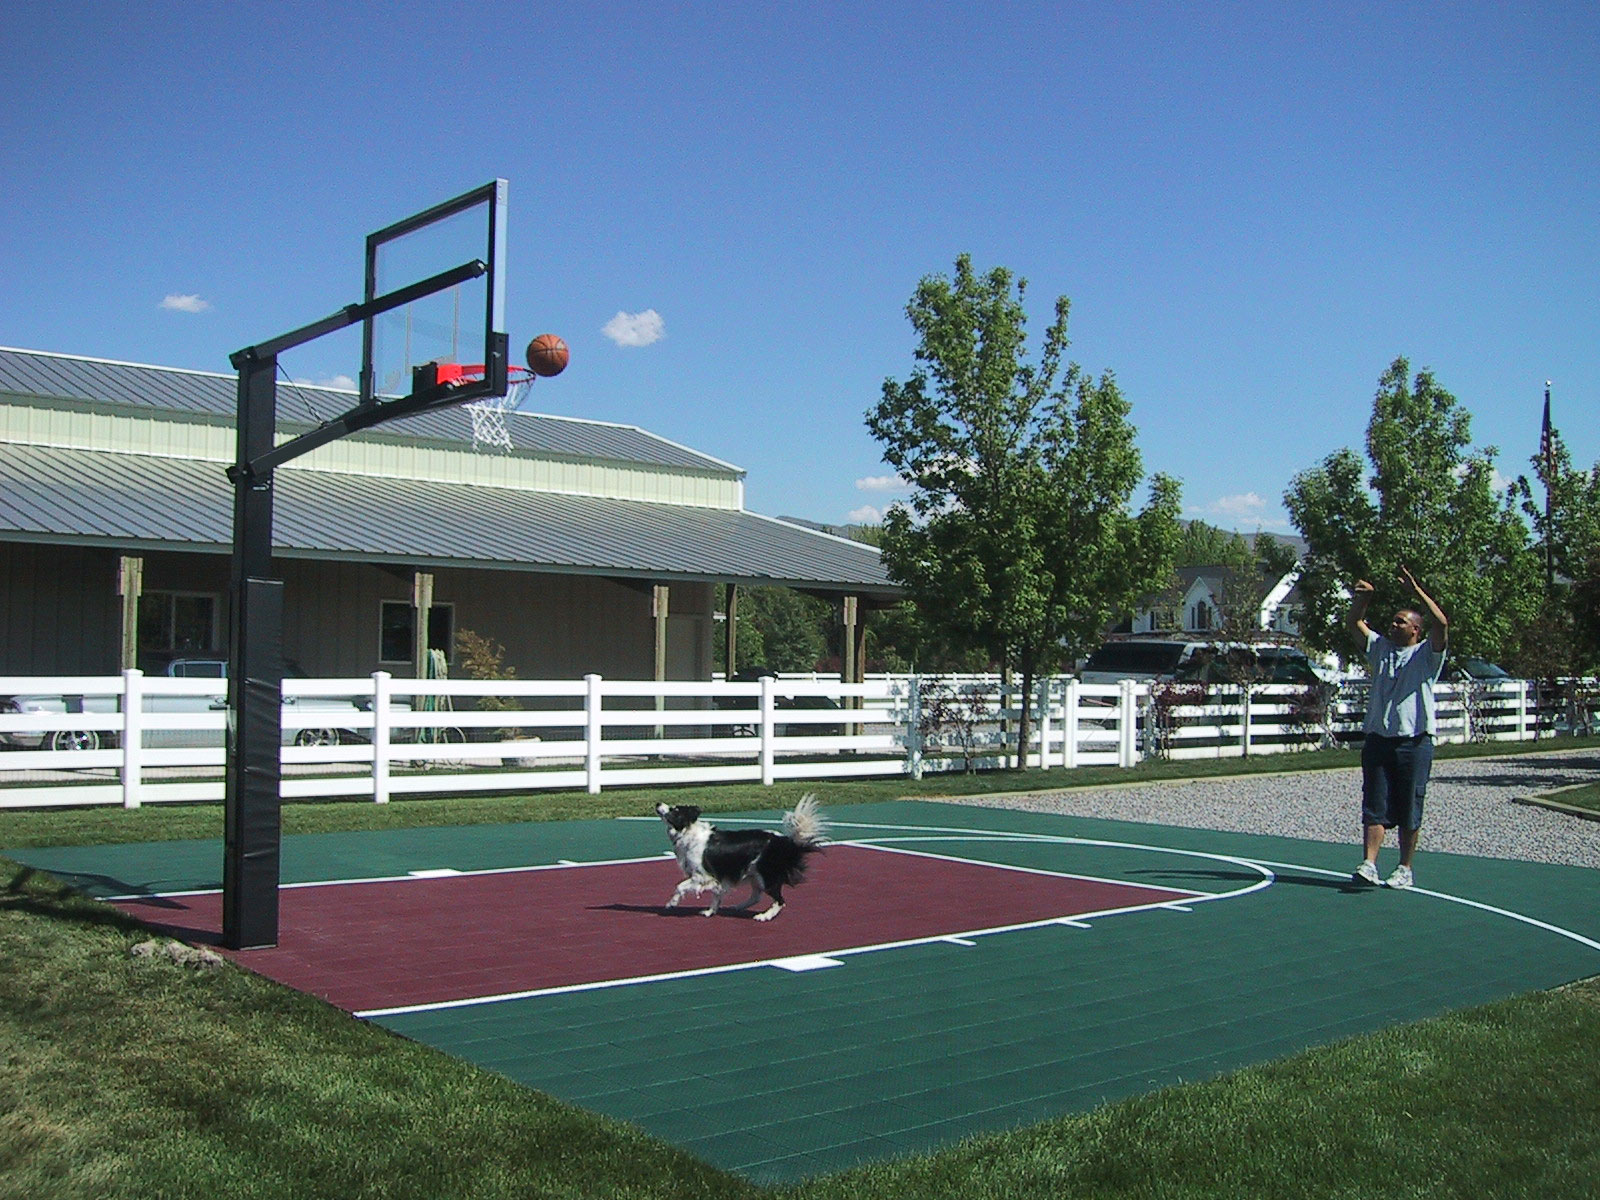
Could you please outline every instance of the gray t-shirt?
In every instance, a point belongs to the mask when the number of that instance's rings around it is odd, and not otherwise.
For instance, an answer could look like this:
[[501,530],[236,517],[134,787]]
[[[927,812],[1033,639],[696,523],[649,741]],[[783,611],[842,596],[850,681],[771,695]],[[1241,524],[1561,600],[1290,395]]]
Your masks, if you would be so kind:
[[1371,691],[1363,732],[1393,737],[1409,737],[1436,734],[1436,716],[1433,686],[1442,671],[1444,652],[1435,651],[1427,637],[1415,645],[1402,647],[1374,631],[1369,633],[1367,656],[1371,679]]

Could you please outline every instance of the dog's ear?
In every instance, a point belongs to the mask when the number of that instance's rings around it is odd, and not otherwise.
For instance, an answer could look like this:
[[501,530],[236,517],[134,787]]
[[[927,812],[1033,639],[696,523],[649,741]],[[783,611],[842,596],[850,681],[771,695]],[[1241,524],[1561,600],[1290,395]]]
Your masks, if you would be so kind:
[[701,808],[691,805],[680,806],[680,810],[686,819],[686,824],[692,824],[700,819],[701,815]]

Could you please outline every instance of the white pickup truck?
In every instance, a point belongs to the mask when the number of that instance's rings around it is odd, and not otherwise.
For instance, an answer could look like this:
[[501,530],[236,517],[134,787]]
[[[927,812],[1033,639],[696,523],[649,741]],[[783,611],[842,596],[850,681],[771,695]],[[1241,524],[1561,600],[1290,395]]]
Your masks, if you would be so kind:
[[[370,741],[370,734],[350,727],[361,723],[349,717],[370,709],[370,700],[362,697],[289,697],[283,703],[302,716],[317,712],[319,724],[284,728],[283,741],[285,745],[329,745]],[[118,695],[73,695],[40,693],[0,696],[0,713],[116,713],[121,701]],[[94,729],[69,729],[38,732],[0,731],[0,749],[92,750],[115,745],[116,734]],[[226,699],[218,694],[157,694],[145,696],[144,711],[148,714],[219,712],[226,709]],[[147,746],[182,748],[222,745],[226,734],[220,729],[147,729],[143,741]],[[226,679],[227,661],[216,657],[184,657],[171,660],[160,674],[165,677],[191,679]],[[305,678],[299,668],[288,663],[284,674],[290,678]]]

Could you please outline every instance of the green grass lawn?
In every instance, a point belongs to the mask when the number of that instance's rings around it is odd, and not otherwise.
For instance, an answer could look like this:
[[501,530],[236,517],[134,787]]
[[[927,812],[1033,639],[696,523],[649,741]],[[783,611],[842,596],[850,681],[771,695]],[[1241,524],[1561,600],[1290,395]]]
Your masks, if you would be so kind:
[[[607,790],[593,796],[580,792],[477,794],[446,799],[437,796],[407,797],[382,805],[360,801],[294,801],[282,806],[284,833],[312,833],[543,820],[600,818],[649,812],[663,795],[692,790],[696,803],[711,812],[785,807],[810,790],[822,793],[830,803],[860,803],[916,796],[954,796],[1129,784],[1247,774],[1336,769],[1360,765],[1358,750],[1335,750],[1211,760],[1147,761],[1131,769],[1112,767],[940,774],[915,781],[899,777],[860,780],[828,780],[782,783],[768,788],[755,784]],[[133,811],[115,807],[21,811],[0,809],[0,847],[78,845],[223,836],[223,813],[221,804],[149,805]],[[1437,759],[1468,758],[1576,749],[1600,749],[1599,737],[1538,743],[1442,744],[1436,750]]]
[[1565,789],[1547,794],[1544,798],[1565,807],[1578,809],[1600,816],[1600,783]]
[[[1600,1194],[1600,979],[1362,1037],[1200,1084],[1183,1086],[1006,1134],[973,1139],[931,1156],[869,1167],[771,1192],[716,1170],[628,1126],[558,1103],[231,966],[206,970],[128,954],[147,933],[118,911],[79,896],[31,869],[0,859],[0,1199],[158,1197],[843,1197],[1584,1196]],[[662,795],[649,792],[286,806],[287,832],[636,814]],[[220,808],[202,807],[0,814],[0,847],[220,836]],[[1065,773],[1021,772],[814,786],[836,802],[1061,786]],[[1216,763],[1152,764],[1136,771],[1072,772],[1074,785],[1353,764],[1349,753]],[[787,805],[808,787],[696,789],[711,810]],[[1501,747],[1441,748],[1441,753],[1508,753]]]

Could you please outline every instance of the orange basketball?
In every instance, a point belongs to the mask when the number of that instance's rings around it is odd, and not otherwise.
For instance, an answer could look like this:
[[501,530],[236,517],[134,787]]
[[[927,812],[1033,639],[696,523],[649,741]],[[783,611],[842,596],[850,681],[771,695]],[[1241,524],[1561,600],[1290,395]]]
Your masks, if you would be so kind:
[[564,340],[557,335],[547,333],[536,336],[527,346],[526,359],[528,367],[536,376],[547,377],[558,375],[567,366],[569,359],[569,349]]

